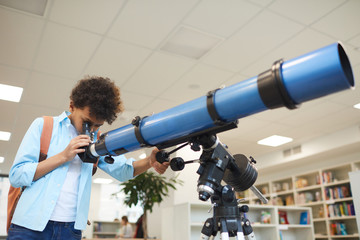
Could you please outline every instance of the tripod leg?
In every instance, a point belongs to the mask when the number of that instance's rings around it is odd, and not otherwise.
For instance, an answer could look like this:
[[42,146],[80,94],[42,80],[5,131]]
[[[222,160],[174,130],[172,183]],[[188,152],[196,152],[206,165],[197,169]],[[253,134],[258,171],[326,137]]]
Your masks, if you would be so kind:
[[237,229],[238,229],[237,233],[236,240],[245,240],[244,234],[242,230],[242,227],[241,220],[238,220],[237,223]]
[[223,240],[229,240],[229,234],[226,222],[227,221],[223,218],[221,218],[220,223],[220,239]]

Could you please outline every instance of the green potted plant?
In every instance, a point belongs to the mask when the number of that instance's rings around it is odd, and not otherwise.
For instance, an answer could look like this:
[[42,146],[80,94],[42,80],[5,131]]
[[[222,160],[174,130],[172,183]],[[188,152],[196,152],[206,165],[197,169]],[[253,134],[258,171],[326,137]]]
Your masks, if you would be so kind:
[[143,210],[143,225],[144,238],[145,240],[148,238],[147,229],[147,213],[148,211],[152,212],[153,207],[155,203],[160,204],[169,193],[170,188],[176,190],[175,184],[182,184],[181,180],[177,179],[177,176],[169,179],[152,171],[148,171],[128,181],[120,184],[123,188],[119,192],[124,192],[126,196],[124,202],[128,207],[135,206],[140,202],[142,206]]

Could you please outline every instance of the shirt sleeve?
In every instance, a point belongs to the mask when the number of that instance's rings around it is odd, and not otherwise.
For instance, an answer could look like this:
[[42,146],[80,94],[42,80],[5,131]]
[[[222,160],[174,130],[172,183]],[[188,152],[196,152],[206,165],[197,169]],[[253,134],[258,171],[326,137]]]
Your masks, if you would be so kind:
[[9,178],[10,182],[13,187],[17,187],[30,186],[33,180],[38,163],[39,156],[40,152],[40,141],[41,133],[44,121],[43,118],[36,118],[33,122],[27,131],[22,141],[18,150],[13,164],[10,170],[9,174]]
[[117,156],[113,156],[114,160],[114,164],[109,164],[105,162],[104,157],[100,157],[98,165],[98,167],[107,173],[114,178],[122,182],[126,181],[133,178],[134,177],[134,173],[133,162],[136,161],[132,158],[127,159],[124,155],[121,155]]

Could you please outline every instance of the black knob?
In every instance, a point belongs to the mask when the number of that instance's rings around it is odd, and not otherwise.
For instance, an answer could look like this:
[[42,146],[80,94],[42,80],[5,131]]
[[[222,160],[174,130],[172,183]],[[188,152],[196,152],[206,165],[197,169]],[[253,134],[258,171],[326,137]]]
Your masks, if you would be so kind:
[[185,164],[184,160],[180,157],[176,157],[172,159],[170,163],[170,166],[173,171],[180,171],[184,169]]
[[106,156],[104,160],[105,160],[105,162],[109,164],[113,164],[114,163],[114,159],[110,156]]
[[162,150],[156,153],[156,159],[159,163],[168,162],[169,162],[169,155],[166,151]]

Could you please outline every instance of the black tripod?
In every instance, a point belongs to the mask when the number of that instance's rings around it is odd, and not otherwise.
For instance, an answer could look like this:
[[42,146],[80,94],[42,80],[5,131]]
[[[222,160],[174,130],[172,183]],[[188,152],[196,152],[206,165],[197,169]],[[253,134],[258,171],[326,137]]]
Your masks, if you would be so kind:
[[230,185],[225,185],[210,198],[213,204],[213,217],[206,220],[202,229],[200,239],[206,240],[210,239],[211,236],[215,237],[218,231],[220,232],[220,236],[222,240],[227,240],[231,237],[236,237],[237,240],[256,240],[255,236],[249,220],[245,217],[245,213],[249,210],[248,206],[246,205],[239,207],[233,190]]

